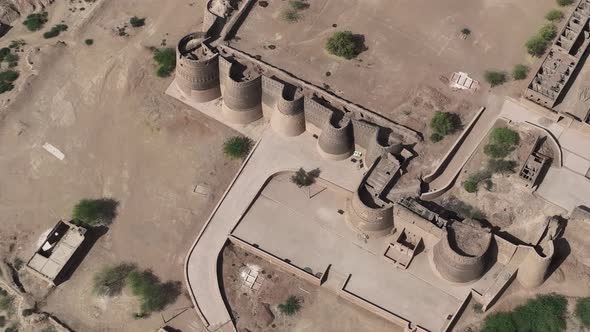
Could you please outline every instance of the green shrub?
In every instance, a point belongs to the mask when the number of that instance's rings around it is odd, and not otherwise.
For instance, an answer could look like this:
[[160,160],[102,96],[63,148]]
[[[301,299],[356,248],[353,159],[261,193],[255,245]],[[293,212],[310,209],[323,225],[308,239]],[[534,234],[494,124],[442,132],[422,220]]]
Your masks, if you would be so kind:
[[575,309],[575,314],[576,316],[585,327],[590,327],[590,297],[585,297],[587,298],[582,298],[577,301]]
[[13,83],[4,81],[0,81],[0,94],[11,90],[15,88],[14,87]]
[[9,55],[11,52],[10,48],[5,47],[0,49],[0,61],[4,61],[5,57]]
[[558,295],[540,295],[533,299],[529,300],[523,305],[517,307],[511,312],[503,312],[490,315],[485,319],[482,332],[500,332],[511,331],[518,332],[522,331],[549,332],[554,332],[565,331],[566,326],[566,322],[565,318],[567,310],[567,301],[564,296]]
[[518,132],[506,127],[497,127],[499,128],[494,128],[491,134],[491,141],[495,144],[511,146],[519,144],[520,138]]
[[519,136],[517,132],[508,128],[504,127],[496,128],[492,131],[489,144],[484,146],[484,153],[492,158],[503,158],[509,155],[513,151],[515,146],[519,143]]
[[454,133],[460,127],[460,123],[457,116],[451,113],[446,112],[436,111],[430,122],[430,127],[434,132],[440,134],[438,135],[445,136]]
[[309,6],[310,5],[305,2],[300,0],[290,0],[289,3],[290,7],[295,10],[302,10],[308,8]]
[[28,15],[24,22],[22,23],[25,25],[29,31],[36,31],[41,29],[48,20],[48,15],[47,11],[42,13],[36,13]]
[[91,46],[89,45],[93,45],[94,42],[93,39],[85,39],[85,41],[84,41],[86,45]]
[[534,36],[530,38],[529,38],[525,44],[527,51],[530,55],[539,57],[543,55],[547,47],[548,42],[544,40],[541,36],[537,35]]
[[252,143],[252,142],[249,138],[241,136],[235,136],[228,139],[224,142],[223,150],[225,155],[233,159],[240,159],[245,157],[249,153]]
[[518,64],[514,67],[512,75],[515,80],[520,80],[525,79],[528,73],[529,69],[526,65],[520,64]]
[[551,24],[546,24],[539,30],[539,34],[544,40],[548,42],[554,39],[557,35],[557,29],[555,25]]
[[575,1],[573,0],[556,0],[558,5],[561,6],[566,6],[570,5]]
[[478,182],[474,179],[471,177],[467,179],[463,184],[464,189],[469,193],[473,193],[477,192]]
[[3,311],[10,311],[13,307],[13,297],[5,290],[1,288],[0,289],[0,310]]
[[351,59],[357,56],[361,52],[363,47],[361,39],[357,37],[350,31],[340,31],[334,33],[327,41],[325,47],[328,53],[347,59]]
[[93,227],[108,224],[110,224],[117,214],[116,210],[119,202],[109,198],[103,198],[101,199],[83,199],[78,202],[73,209],[72,218],[75,224],[87,227]]
[[0,328],[5,326],[6,324],[6,317],[4,316],[0,316]]
[[545,16],[546,19],[552,22],[556,21],[560,21],[563,17],[563,13],[559,10],[555,9],[548,11],[547,14]]
[[95,274],[93,278],[93,293],[100,296],[112,296],[120,294],[125,285],[128,274],[135,270],[135,266],[128,264],[122,264],[114,266],[107,266]]
[[280,312],[289,316],[291,316],[298,312],[301,308],[301,301],[296,297],[292,295],[290,296],[289,296],[285,302],[278,305],[278,308]]
[[298,21],[300,17],[300,15],[298,11],[292,8],[287,8],[281,12],[281,18],[285,21],[289,23],[293,23]]
[[515,161],[511,160],[493,159],[489,159],[488,162],[487,170],[492,174],[497,173],[504,174],[513,173],[515,172],[515,168],[517,164]]
[[430,140],[434,143],[436,143],[444,139],[444,136],[436,132],[435,132],[430,135]]
[[145,25],[145,22],[146,18],[140,18],[136,16],[134,16],[130,18],[129,22],[132,27],[140,27]]
[[9,53],[4,57],[4,61],[10,63],[18,62],[20,58],[18,54],[13,53]]
[[166,307],[169,304],[175,301],[179,294],[179,283],[163,283],[150,271],[145,271],[141,272],[137,271],[131,271],[127,277],[127,284],[130,288],[133,294],[139,298],[140,302],[140,312],[138,313],[138,317],[144,317],[155,311],[160,311]]
[[174,71],[176,64],[176,56],[174,48],[161,48],[155,50],[153,58],[154,60],[159,66],[156,72],[157,76],[162,77],[168,77]]
[[13,70],[5,70],[1,72],[0,73],[0,81],[10,82],[14,82],[19,77],[19,73],[17,71]]
[[58,24],[53,27],[48,31],[43,34],[43,36],[46,40],[47,39],[53,38],[59,36],[60,33],[67,30],[68,28],[68,26],[64,24]]
[[485,72],[484,77],[486,81],[487,82],[493,87],[505,83],[507,79],[505,73],[497,71],[491,70]]
[[309,186],[315,183],[317,177],[319,177],[320,171],[319,169],[315,169],[308,172],[306,171],[302,168],[301,168],[291,177],[291,181],[296,184],[299,188]]

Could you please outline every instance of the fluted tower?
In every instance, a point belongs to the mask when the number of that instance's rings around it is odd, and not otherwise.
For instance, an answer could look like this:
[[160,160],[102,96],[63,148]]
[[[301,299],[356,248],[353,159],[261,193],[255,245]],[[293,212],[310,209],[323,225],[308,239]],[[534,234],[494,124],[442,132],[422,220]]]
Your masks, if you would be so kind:
[[354,150],[354,141],[352,131],[351,119],[345,116],[340,119],[337,116],[336,112],[333,112],[331,118],[325,122],[318,140],[318,145],[320,153],[324,158],[334,160],[342,160],[351,156]]
[[261,118],[262,114],[261,98],[262,92],[261,75],[252,68],[237,62],[234,60],[221,57],[219,69],[222,88],[223,101],[222,110],[224,116],[229,122],[241,124],[247,124]]
[[469,282],[479,278],[485,271],[488,259],[488,252],[492,242],[492,234],[478,225],[476,221],[467,220],[462,222],[454,222],[451,226],[446,228],[446,233],[435,246],[433,252],[434,263],[437,270],[442,277],[452,282],[463,283]]
[[203,33],[191,33],[180,40],[176,49],[176,57],[177,61],[175,82],[177,87],[185,98],[198,102],[206,102],[220,97],[219,66],[219,55],[211,48],[207,44]]
[[527,288],[534,288],[539,286],[544,282],[546,274],[554,254],[554,244],[552,240],[547,240],[542,246],[532,247],[528,248],[529,252],[528,253],[519,267],[517,274],[517,278],[522,285]]

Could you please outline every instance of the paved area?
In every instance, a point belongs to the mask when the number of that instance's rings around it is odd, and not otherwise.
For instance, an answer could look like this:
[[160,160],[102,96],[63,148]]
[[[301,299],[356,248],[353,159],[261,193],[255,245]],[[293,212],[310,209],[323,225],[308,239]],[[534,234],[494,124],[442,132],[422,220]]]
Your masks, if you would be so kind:
[[[344,210],[347,200],[353,193],[335,189],[327,184],[315,195],[290,183],[288,173],[272,178],[232,234],[282,259],[289,260],[290,264],[314,273],[323,272],[331,263],[329,279],[334,275],[351,277],[346,287],[347,291],[405,319],[432,331],[439,331],[447,324],[449,315],[453,316],[473,288],[483,293],[492,286],[495,276],[505,267],[501,264],[495,264],[482,279],[472,284],[462,285],[450,283],[438,277],[431,267],[430,248],[417,255],[407,270],[399,269],[383,257],[383,253],[393,238],[389,237],[366,241],[351,230],[338,210]],[[340,282],[327,283],[323,285],[337,292],[342,286],[342,279],[338,278]],[[317,187],[322,188],[322,183]]]
[[209,325],[209,329],[221,326],[231,320],[221,294],[218,281],[217,259],[220,252],[226,242],[227,236],[234,227],[267,179],[275,173],[287,170],[296,170],[300,167],[307,169],[320,168],[321,176],[327,180],[336,182],[348,190],[353,190],[362,178],[362,172],[356,168],[356,164],[349,161],[331,161],[322,159],[317,151],[315,138],[308,132],[294,138],[284,138],[278,135],[271,130],[266,130],[251,156],[239,173],[237,177],[201,232],[188,255],[186,263],[186,275],[190,292],[198,309]]
[[507,99],[502,108],[501,116],[513,121],[521,123],[526,121],[549,130],[558,141],[561,147],[563,155],[563,168],[551,167],[537,190],[537,194],[552,203],[570,212],[576,207],[580,205],[590,206],[590,179],[585,176],[590,168],[590,134],[585,132],[574,123],[566,120],[556,123],[549,120],[542,114],[528,109],[516,101]]

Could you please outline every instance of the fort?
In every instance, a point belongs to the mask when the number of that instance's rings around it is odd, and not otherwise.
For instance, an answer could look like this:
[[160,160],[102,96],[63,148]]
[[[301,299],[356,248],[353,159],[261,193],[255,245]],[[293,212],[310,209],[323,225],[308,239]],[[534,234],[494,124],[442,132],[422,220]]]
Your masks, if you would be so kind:
[[[264,131],[197,238],[187,257],[185,270],[192,301],[202,321],[209,330],[235,331],[234,320],[218,281],[218,258],[224,247],[231,243],[313,284],[330,290],[347,300],[411,331],[450,331],[469,300],[474,299],[485,310],[492,306],[509,284],[517,278],[523,287],[534,288],[543,284],[554,253],[552,226],[555,221],[546,220],[544,235],[530,242],[513,242],[476,220],[447,217],[448,211],[428,201],[445,192],[471,154],[462,155],[455,173],[444,178],[444,187],[436,182],[475,126],[485,122],[480,132],[494,123],[482,120],[485,107],[481,108],[435,170],[421,179],[404,177],[416,156],[415,146],[423,143],[421,134],[301,79],[254,56],[234,48],[226,40],[252,1],[247,2],[229,18],[211,9],[215,0],[206,5],[203,32],[188,33],[176,46],[177,59],[176,76],[170,88],[179,99],[198,108],[200,104],[218,100],[219,106],[211,111],[220,121],[243,128],[258,123],[270,127]],[[544,165],[535,146],[519,174],[528,187],[537,186]],[[321,177],[313,184],[314,195],[288,182],[292,172],[301,167],[321,169]],[[539,92],[544,97],[557,99],[557,95],[542,93],[542,68],[527,99]],[[398,299],[411,299],[420,306],[408,306]],[[424,184],[431,185],[431,191],[424,192]]]

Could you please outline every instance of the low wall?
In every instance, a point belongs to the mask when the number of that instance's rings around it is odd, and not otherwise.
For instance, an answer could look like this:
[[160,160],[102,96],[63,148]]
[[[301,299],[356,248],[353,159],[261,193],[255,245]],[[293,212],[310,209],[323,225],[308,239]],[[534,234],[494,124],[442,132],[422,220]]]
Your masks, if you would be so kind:
[[311,283],[316,286],[320,286],[325,275],[329,267],[324,270],[321,277],[317,277],[300,268],[288,263],[281,259],[267,252],[262,249],[258,248],[247,242],[233,235],[229,235],[228,240],[233,244],[259,257],[260,257],[277,266],[281,269],[289,273],[291,273]]

